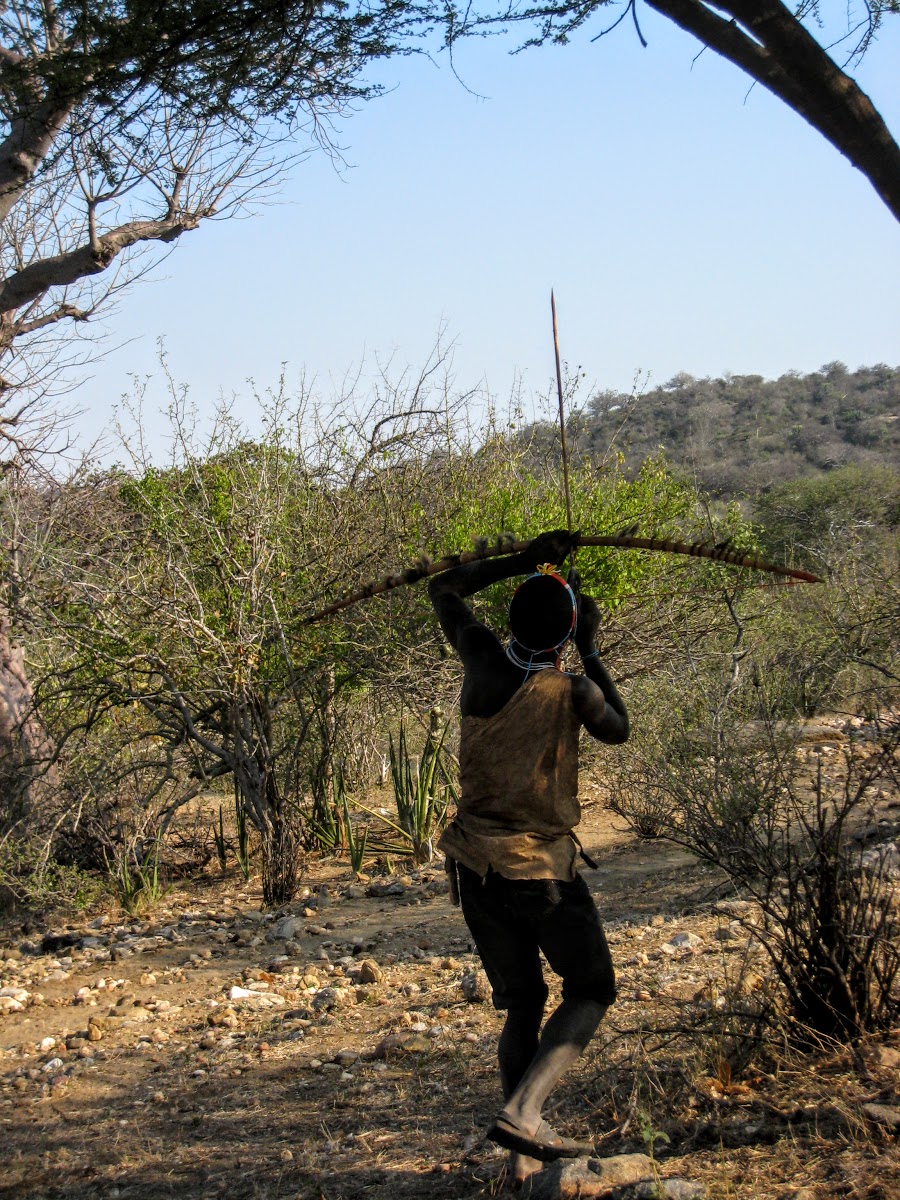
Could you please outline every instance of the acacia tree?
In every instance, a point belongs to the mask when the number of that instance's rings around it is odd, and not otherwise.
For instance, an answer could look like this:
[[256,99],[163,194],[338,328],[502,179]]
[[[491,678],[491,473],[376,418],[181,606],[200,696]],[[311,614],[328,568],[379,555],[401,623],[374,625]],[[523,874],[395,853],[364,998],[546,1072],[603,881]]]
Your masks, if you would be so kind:
[[[407,19],[403,6],[376,0],[261,0],[250,5],[239,0],[91,0],[8,0],[0,12],[0,473],[32,468],[43,451],[57,444],[60,424],[51,398],[86,354],[84,340],[94,315],[184,234],[206,221],[234,213],[271,183],[303,146],[329,145],[329,120],[349,104],[377,92],[361,77],[368,62],[396,51]],[[16,507],[14,485],[2,496],[2,523],[9,568],[0,575],[0,760],[19,781],[24,807],[52,749],[37,713],[10,617],[15,603]]]
[[[350,102],[376,92],[361,77],[368,62],[394,52],[408,20],[403,6],[365,0],[263,0],[250,6],[238,0],[174,0],[111,0],[85,5],[75,0],[11,0],[0,12],[0,216],[4,233],[0,255],[0,394],[47,377],[49,331],[61,326],[78,330],[127,276],[122,263],[139,248],[164,248],[211,217],[227,214],[272,177],[277,157],[272,143],[300,128],[327,144],[327,122]],[[0,432],[11,429],[15,414],[9,406],[0,413]]]
[[[846,7],[846,27],[833,56],[809,28],[830,23],[838,6],[814,0],[800,0],[794,9],[777,0],[645,0],[648,5],[696,37],[700,43],[730,61],[804,118],[866,176],[893,215],[900,221],[900,148],[871,100],[836,60],[845,46],[845,66],[861,57],[877,35],[884,16],[900,12],[897,0],[866,0],[858,14],[849,2]],[[573,33],[609,8],[613,0],[514,0],[495,9],[476,9],[471,6],[450,12],[449,35],[451,39],[498,24],[524,22],[537,26],[529,45],[567,42]],[[641,40],[638,0],[626,0],[623,11],[602,36],[631,13]]]
[[[45,536],[47,503],[31,505],[35,516],[25,534],[29,563],[22,607],[31,614],[37,701],[54,734],[65,790],[61,804],[78,811],[86,795],[108,795],[129,771],[147,782],[133,790],[165,800],[167,812],[217,779],[231,779],[241,811],[258,830],[262,844],[264,898],[273,904],[289,898],[296,881],[296,848],[308,770],[334,733],[328,712],[340,690],[359,686],[392,639],[388,630],[376,630],[362,647],[344,639],[339,626],[307,626],[303,620],[322,592],[385,559],[400,536],[417,539],[424,515],[409,515],[431,459],[452,462],[454,410],[466,397],[450,397],[432,374],[441,367],[439,354],[421,375],[412,374],[387,387],[361,412],[347,391],[329,414],[304,394],[296,402],[279,393],[263,403],[263,439],[253,440],[224,406],[208,436],[201,436],[179,390],[173,396],[173,459],[164,468],[148,463],[135,437],[131,469],[103,478],[101,487],[87,477],[74,488],[85,497]],[[430,501],[430,517],[439,523],[443,494],[438,487]]]

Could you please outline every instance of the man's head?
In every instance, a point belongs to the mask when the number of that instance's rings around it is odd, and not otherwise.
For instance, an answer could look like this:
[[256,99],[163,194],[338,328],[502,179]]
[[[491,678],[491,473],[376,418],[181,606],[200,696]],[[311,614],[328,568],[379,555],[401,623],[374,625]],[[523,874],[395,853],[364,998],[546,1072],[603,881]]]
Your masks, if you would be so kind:
[[525,579],[515,592],[509,606],[508,617],[510,633],[519,646],[534,654],[561,648],[575,633],[577,606],[573,591],[559,573],[545,569]]

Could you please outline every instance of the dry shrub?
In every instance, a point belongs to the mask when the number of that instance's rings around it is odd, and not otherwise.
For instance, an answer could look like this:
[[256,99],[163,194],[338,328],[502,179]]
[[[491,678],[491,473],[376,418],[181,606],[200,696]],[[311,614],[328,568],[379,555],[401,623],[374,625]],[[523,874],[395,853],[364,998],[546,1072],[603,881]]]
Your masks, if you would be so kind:
[[[725,872],[734,887],[754,901],[755,916],[745,924],[769,959],[782,990],[784,1011],[799,1035],[851,1041],[867,1031],[890,1028],[900,1016],[900,919],[893,851],[864,850],[854,836],[867,822],[877,794],[895,773],[900,727],[895,720],[873,724],[866,739],[848,744],[826,770],[821,753],[809,755],[801,745],[802,726],[796,721],[774,719],[752,671],[748,684],[732,675],[718,692],[708,691],[706,707],[675,696],[667,713],[664,704],[611,765],[613,805],[642,834],[648,825]],[[759,1016],[770,1022],[778,1008],[769,1007]]]

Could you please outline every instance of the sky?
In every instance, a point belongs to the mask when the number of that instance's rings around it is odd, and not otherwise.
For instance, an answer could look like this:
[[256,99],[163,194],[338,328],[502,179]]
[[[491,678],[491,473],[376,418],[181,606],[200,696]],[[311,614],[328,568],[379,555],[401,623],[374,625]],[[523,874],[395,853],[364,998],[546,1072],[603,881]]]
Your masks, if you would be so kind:
[[[900,228],[863,176],[795,113],[708,50],[645,6],[641,26],[650,46],[642,50],[629,22],[594,44],[589,30],[570,45],[510,53],[516,37],[473,41],[456,49],[454,74],[445,55],[388,61],[374,76],[388,91],[343,120],[337,135],[347,164],[339,169],[320,151],[295,166],[275,199],[248,219],[215,222],[182,237],[175,252],[127,294],[107,321],[106,353],[74,396],[81,439],[103,438],[134,377],[150,377],[145,405],[151,440],[162,436],[165,394],[156,360],[161,339],[170,370],[203,415],[224,395],[252,422],[251,390],[274,386],[283,370],[290,389],[304,376],[326,398],[345,375],[362,367],[364,385],[383,362],[416,368],[426,360],[440,332],[453,349],[453,375],[460,390],[481,385],[503,400],[519,380],[527,405],[548,389],[554,371],[548,294],[555,288],[562,358],[585,373],[584,390],[660,385],[682,370],[697,376],[815,370],[826,362],[900,365]],[[888,20],[880,41],[853,73],[895,134],[900,136],[900,22]]]

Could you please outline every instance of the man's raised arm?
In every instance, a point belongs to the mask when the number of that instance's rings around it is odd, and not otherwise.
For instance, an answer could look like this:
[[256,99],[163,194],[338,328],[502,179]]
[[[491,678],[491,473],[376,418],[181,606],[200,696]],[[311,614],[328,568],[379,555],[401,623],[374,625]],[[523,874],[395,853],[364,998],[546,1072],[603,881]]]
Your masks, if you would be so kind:
[[474,594],[500,580],[533,573],[539,564],[548,563],[561,564],[572,549],[574,535],[562,530],[543,533],[533,540],[525,550],[517,554],[459,565],[433,577],[428,584],[429,596],[443,630],[450,643],[459,653],[461,636],[466,629],[482,625],[462,598]]
[[629,720],[625,705],[605,667],[601,661],[595,643],[600,624],[600,610],[592,598],[578,592],[578,621],[575,639],[575,645],[581,657],[585,675],[575,679],[573,702],[583,724],[591,736],[608,744],[623,744],[629,737]]

